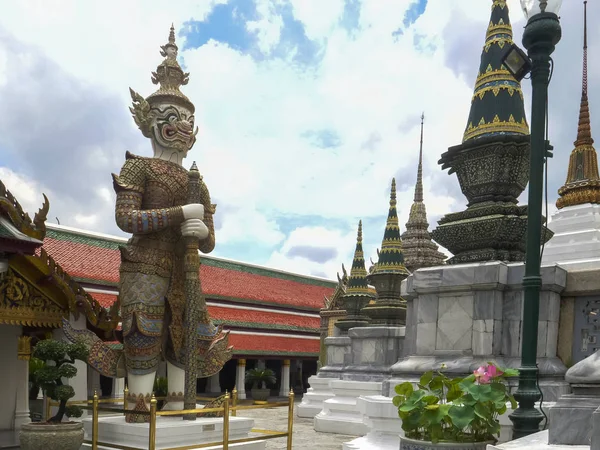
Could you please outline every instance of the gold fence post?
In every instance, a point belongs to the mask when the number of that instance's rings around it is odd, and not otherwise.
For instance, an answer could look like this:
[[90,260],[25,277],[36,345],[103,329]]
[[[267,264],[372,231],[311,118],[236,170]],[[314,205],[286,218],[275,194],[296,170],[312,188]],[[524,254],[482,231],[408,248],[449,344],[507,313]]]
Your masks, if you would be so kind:
[[228,392],[226,392],[224,401],[223,428],[223,441],[222,450],[228,450],[229,448],[229,405],[230,397]]
[[289,398],[288,416],[287,445],[287,450],[292,450],[293,432],[294,410],[294,394],[293,389],[290,389]]
[[149,433],[149,441],[148,450],[155,450],[156,430],[156,423],[157,401],[153,392],[150,402],[150,410]]
[[232,393],[232,405],[234,409],[233,409],[231,413],[232,416],[237,416],[237,409],[235,409],[237,407],[238,397],[238,392],[236,386],[234,386]]
[[93,408],[92,409],[92,450],[98,450],[98,409],[99,399],[98,395],[95,390],[92,403]]
[[129,390],[127,384],[126,384],[124,388],[123,394],[124,396],[123,404],[123,408],[126,412],[128,409],[128,398]]

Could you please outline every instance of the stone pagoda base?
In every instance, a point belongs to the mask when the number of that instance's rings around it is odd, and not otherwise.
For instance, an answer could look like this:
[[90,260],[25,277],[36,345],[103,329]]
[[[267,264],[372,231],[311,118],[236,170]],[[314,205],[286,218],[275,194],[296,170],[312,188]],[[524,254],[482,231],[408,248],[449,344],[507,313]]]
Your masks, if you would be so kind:
[[579,270],[594,269],[600,267],[600,205],[592,204],[566,207],[556,212],[552,217],[549,227],[554,233],[552,239],[546,244],[542,258],[542,264],[550,264],[557,263],[569,270]]
[[360,381],[381,382],[390,378],[391,374],[391,367],[401,358],[405,334],[405,327],[381,327],[371,327],[353,328],[348,331],[348,337],[350,338],[351,362],[344,367],[341,379],[349,381]]
[[[480,261],[491,261],[495,260],[509,262],[524,261],[526,248],[527,212],[527,206],[518,206],[512,203],[493,202],[489,204],[476,205],[461,212],[448,214],[439,220],[439,226],[432,232],[432,236],[435,241],[449,250],[454,256],[447,261],[450,264],[463,264]],[[546,242],[553,236],[551,231],[543,226],[541,243]]]
[[324,402],[323,409],[314,419],[314,427],[315,431],[360,436],[364,435],[369,431],[367,426],[363,420],[363,415],[359,410],[357,406],[357,401],[360,396],[368,396],[381,395],[382,387],[382,382],[362,382],[338,380],[331,380],[331,388],[335,396]]
[[398,415],[398,409],[392,403],[392,398],[377,395],[379,396],[358,397],[357,404],[357,409],[363,415],[368,431],[366,435],[343,444],[343,450],[398,450],[400,441],[399,436],[404,433],[401,427],[402,423]]
[[306,394],[303,395],[302,401],[297,407],[297,413],[298,417],[307,418],[313,418],[323,410],[323,402],[334,397],[330,384],[333,378],[320,378],[317,376],[311,376],[308,380],[309,388]]
[[[440,370],[445,363],[444,371],[451,376],[465,376],[489,361],[495,361],[501,366],[518,368],[520,364],[524,264],[516,263],[489,262],[420,269],[409,277],[407,290],[414,293],[414,298],[408,301],[407,330],[405,341],[408,357],[403,358],[392,367],[393,378],[384,383],[384,395],[392,396],[395,385],[405,381],[416,381],[427,370]],[[566,284],[566,271],[558,266],[546,266],[541,268],[542,278],[537,355],[540,371],[540,384],[544,393],[544,401],[551,402],[570,392],[570,386],[563,380],[567,367],[557,358],[558,326],[560,303],[560,295]],[[512,382],[516,387],[517,379]]]
[[318,378],[333,378],[340,379],[345,365],[351,361],[351,356],[350,352],[351,348],[351,341],[348,336],[326,337],[325,342],[327,358],[327,364],[320,369],[318,373]]
[[[158,417],[156,423],[156,450],[188,446],[188,448],[193,449],[192,445],[201,445],[215,442],[215,446],[209,449],[222,449],[221,445],[223,433],[223,418],[199,418],[195,421],[186,421],[179,417]],[[149,423],[127,423],[123,414],[118,416],[100,417],[98,423],[99,442],[135,448],[148,448]],[[230,440],[248,438],[250,431],[254,425],[254,420],[250,418],[238,417],[230,417]],[[265,450],[267,441],[258,441],[246,443],[231,444],[230,448],[249,450]],[[87,440],[91,438],[92,418],[85,418],[83,422]],[[91,444],[84,444],[81,449],[91,449]],[[99,449],[109,449],[112,447],[104,447],[100,446]]]

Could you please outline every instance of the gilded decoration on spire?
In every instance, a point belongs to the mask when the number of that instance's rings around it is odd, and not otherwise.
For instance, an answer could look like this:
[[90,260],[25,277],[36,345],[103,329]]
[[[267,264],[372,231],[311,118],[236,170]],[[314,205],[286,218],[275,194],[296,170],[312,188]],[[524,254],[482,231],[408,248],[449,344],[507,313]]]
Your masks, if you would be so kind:
[[384,233],[381,249],[378,253],[378,261],[375,265],[372,274],[389,273],[395,273],[409,275],[408,271],[404,264],[404,257],[402,249],[402,244],[396,206],[396,184],[395,179],[392,179],[388,216]]
[[367,275],[362,244],[362,221],[359,221],[356,246],[353,260],[347,287],[344,297],[361,296],[373,296],[369,290],[367,280]]
[[493,0],[491,18],[486,34],[486,39],[482,53],[481,60],[471,105],[471,110],[462,142],[472,139],[498,134],[529,135],[529,129],[525,115],[522,93],[520,84],[502,64],[503,53],[513,42],[508,7],[505,0]]
[[421,117],[421,130],[419,158],[416,183],[415,188],[414,201],[411,207],[408,221],[406,224],[406,231],[402,234],[401,238],[403,242],[405,263],[408,270],[412,272],[420,268],[442,265],[447,257],[444,254],[438,251],[438,246],[432,241],[431,236],[428,230],[429,226],[427,218],[426,207],[424,203],[423,192],[422,168],[423,150],[424,113]]
[[558,191],[560,197],[556,204],[558,208],[589,203],[600,203],[600,181],[596,151],[593,145],[594,141],[591,134],[590,113],[588,99],[587,49],[587,1],[584,1],[584,29],[583,62],[582,89],[577,137],[574,143],[575,147],[571,153],[569,163],[566,183]]

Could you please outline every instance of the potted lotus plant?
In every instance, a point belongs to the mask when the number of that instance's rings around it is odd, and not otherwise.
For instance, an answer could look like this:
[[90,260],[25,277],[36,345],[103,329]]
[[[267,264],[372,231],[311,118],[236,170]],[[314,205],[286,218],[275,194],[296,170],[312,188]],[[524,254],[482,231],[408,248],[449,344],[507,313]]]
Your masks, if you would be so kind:
[[513,369],[500,370],[493,362],[474,370],[474,373],[466,377],[452,379],[440,372],[431,371],[423,374],[415,390],[412,383],[406,382],[396,386],[393,402],[398,409],[405,435],[401,437],[400,449],[421,450],[447,449],[458,450],[485,450],[488,444],[495,444],[500,433],[499,416],[507,412],[507,403],[516,409],[516,403],[507,386],[506,379],[518,375],[518,371]]
[[79,450],[83,442],[84,436],[83,424],[81,422],[63,421],[64,417],[79,417],[83,414],[81,408],[74,406],[67,406],[67,402],[76,395],[73,387],[63,383],[63,380],[75,377],[78,369],[73,365],[76,360],[86,361],[88,351],[82,343],[74,344],[50,339],[41,341],[34,347],[32,357],[45,362],[32,369],[34,378],[49,399],[59,402],[58,410],[54,416],[45,421],[23,425],[20,434],[20,445],[23,450],[44,450],[48,449]]
[[264,369],[258,368],[250,369],[246,372],[245,379],[247,383],[252,384],[251,395],[255,402],[266,402],[270,394],[270,390],[266,385],[274,385],[277,381],[274,371],[265,367]]

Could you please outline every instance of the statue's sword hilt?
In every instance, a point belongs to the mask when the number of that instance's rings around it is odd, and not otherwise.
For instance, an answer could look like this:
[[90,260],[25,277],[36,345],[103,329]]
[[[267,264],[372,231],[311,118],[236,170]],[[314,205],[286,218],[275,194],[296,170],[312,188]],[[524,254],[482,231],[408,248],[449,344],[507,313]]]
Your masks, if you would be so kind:
[[[184,410],[196,409],[196,398],[198,373],[197,352],[197,332],[202,293],[199,271],[200,267],[199,246],[199,238],[192,236],[184,237],[185,247],[184,264],[185,282],[184,286],[186,298],[185,315],[184,321],[185,327],[185,377]],[[188,173],[188,203],[201,203],[200,194],[200,175],[195,161]],[[196,414],[184,414],[184,420],[196,420]]]

